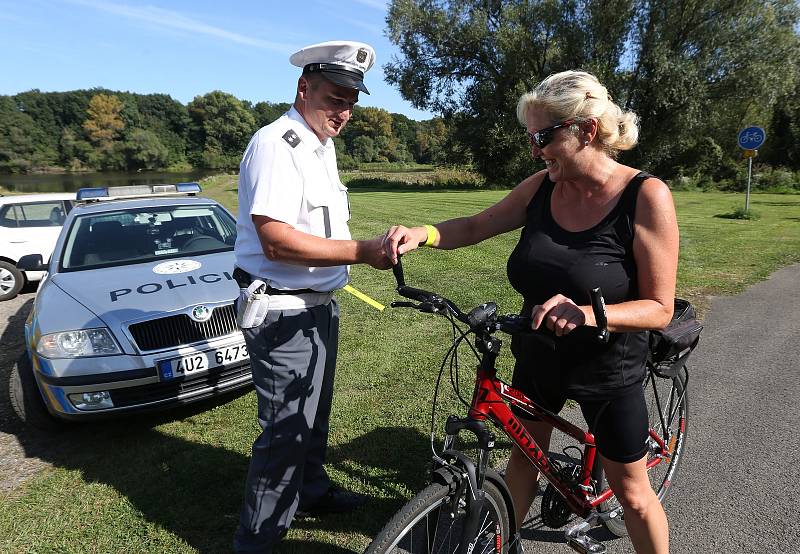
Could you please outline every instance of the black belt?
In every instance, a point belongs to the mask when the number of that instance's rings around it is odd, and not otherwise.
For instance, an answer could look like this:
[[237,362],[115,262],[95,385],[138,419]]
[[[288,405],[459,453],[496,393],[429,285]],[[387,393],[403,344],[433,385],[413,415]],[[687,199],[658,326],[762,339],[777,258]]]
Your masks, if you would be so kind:
[[[270,295],[292,295],[312,293],[317,294],[321,294],[321,292],[309,288],[299,289],[276,289],[270,286],[267,286],[265,292]],[[247,288],[253,281],[252,276],[247,272],[239,267],[235,267],[232,275],[238,284],[240,288]]]

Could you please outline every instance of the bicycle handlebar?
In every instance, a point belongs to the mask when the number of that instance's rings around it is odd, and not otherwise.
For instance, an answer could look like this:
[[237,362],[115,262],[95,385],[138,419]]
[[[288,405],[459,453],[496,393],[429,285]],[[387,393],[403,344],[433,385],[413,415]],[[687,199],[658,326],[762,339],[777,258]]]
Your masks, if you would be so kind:
[[[409,302],[392,302],[391,307],[407,307],[430,313],[449,311],[455,318],[469,326],[471,331],[482,330],[489,334],[499,330],[509,334],[530,334],[554,348],[556,335],[547,329],[532,329],[532,318],[515,314],[497,315],[497,305],[493,302],[487,302],[472,309],[469,313],[465,313],[452,301],[435,293],[406,285],[400,256],[392,269],[397,283],[396,291],[402,296],[420,303],[416,304]],[[575,329],[569,334],[598,343],[607,343],[611,334],[607,329],[607,321],[604,298],[599,287],[589,291],[593,311],[597,327],[582,326]]]

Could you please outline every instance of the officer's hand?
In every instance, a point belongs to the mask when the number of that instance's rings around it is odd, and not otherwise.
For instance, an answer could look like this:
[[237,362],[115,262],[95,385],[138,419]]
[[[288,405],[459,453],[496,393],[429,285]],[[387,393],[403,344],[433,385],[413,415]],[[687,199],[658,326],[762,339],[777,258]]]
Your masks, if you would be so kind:
[[393,266],[386,249],[385,233],[369,240],[359,241],[360,257],[363,263],[366,263],[377,269],[388,269]]

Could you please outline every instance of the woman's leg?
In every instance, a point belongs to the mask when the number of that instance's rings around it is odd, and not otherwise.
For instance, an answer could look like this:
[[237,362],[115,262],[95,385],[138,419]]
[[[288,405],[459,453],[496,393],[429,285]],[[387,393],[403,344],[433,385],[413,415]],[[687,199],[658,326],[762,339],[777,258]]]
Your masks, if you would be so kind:
[[[517,529],[521,527],[537,493],[539,472],[524,454],[515,446],[512,451],[505,474],[505,481],[511,493],[515,509]],[[535,441],[544,452],[548,452],[552,430],[552,426],[546,423],[518,418],[523,425],[533,437]]]
[[624,508],[624,520],[631,540],[635,549],[638,554],[667,554],[669,549],[669,539],[667,519],[663,508],[651,486],[646,467],[646,456],[637,461],[630,463],[615,462],[601,455],[601,459],[609,485]]

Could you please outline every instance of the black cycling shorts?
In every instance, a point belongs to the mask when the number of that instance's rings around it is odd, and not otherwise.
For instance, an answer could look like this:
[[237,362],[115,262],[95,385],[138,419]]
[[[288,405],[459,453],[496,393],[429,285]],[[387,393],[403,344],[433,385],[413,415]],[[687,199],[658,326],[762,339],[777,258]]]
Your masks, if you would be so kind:
[[[647,409],[643,388],[640,383],[620,391],[610,399],[598,400],[577,400],[590,431],[594,435],[597,447],[600,453],[610,460],[622,463],[630,463],[641,459],[647,451],[646,441],[649,435],[649,425]],[[535,383],[522,371],[516,370],[512,380],[512,386],[552,413],[559,413],[566,403],[567,398],[562,388],[553,380],[545,380]],[[529,420],[537,419],[521,409],[512,406],[512,410],[518,417]]]

